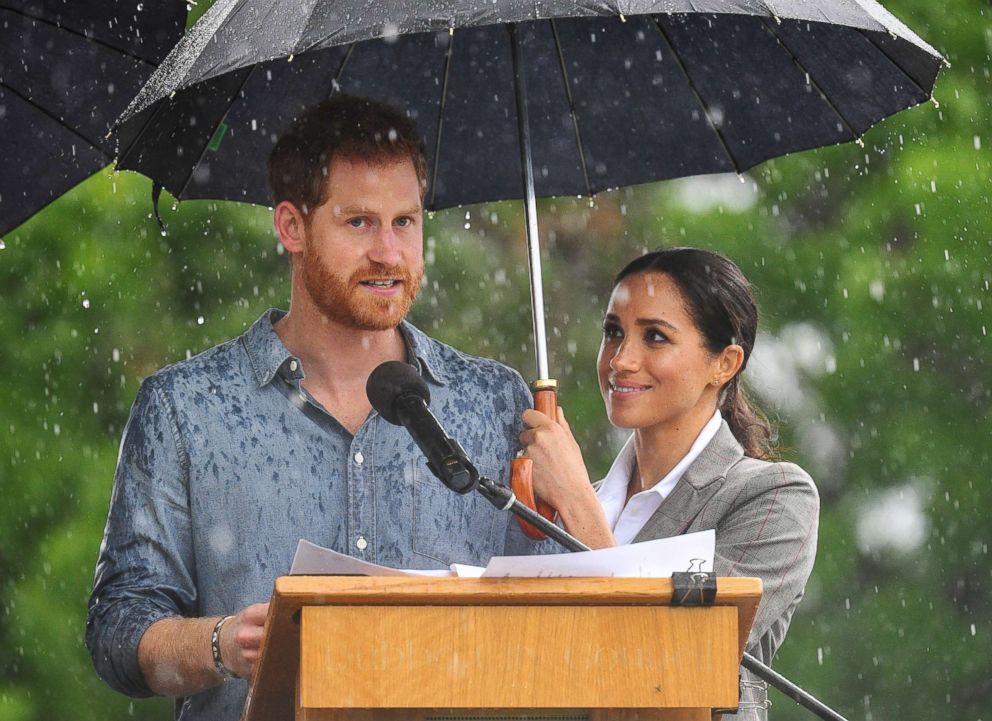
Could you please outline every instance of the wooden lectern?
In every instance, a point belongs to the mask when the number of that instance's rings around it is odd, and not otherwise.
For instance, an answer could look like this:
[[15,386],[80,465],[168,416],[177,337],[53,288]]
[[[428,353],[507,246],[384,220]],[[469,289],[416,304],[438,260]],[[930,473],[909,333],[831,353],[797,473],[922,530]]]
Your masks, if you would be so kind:
[[540,718],[544,721],[710,721],[714,710],[737,708],[739,663],[762,591],[759,578],[719,578],[711,605],[672,606],[673,579],[603,578],[521,578],[479,579],[436,577],[289,576],[277,578],[258,669],[244,712],[243,721],[456,721]]

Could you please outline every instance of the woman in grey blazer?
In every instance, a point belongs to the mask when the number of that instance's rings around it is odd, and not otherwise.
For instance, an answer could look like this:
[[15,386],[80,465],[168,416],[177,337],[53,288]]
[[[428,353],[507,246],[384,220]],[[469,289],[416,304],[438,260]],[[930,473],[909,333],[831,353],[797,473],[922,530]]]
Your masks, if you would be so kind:
[[[603,482],[591,485],[580,451],[560,410],[556,421],[531,410],[522,416],[527,429],[520,435],[527,457],[533,458],[535,491],[557,509],[568,531],[594,548],[716,529],[716,574],[759,577],[763,583],[763,595],[746,650],[768,664],[781,644],[812,568],[816,550],[819,498],[811,478],[795,464],[772,461],[769,424],[747,400],[739,382],[755,342],[758,315],[750,285],[737,266],[719,254],[693,248],[677,248],[647,254],[631,262],[617,277],[604,320],[603,338],[598,359],[599,384],[611,423],[634,432]],[[766,720],[768,703],[765,685],[742,669],[742,691],[738,719]]]

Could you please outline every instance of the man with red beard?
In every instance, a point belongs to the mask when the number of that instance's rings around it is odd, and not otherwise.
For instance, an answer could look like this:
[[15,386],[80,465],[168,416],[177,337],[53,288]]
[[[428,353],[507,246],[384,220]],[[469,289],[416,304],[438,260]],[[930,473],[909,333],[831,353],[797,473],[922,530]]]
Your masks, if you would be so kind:
[[423,209],[426,169],[422,145],[412,123],[394,109],[366,100],[341,96],[309,110],[283,134],[268,160],[276,233],[290,255],[292,296],[289,312],[269,309],[244,335],[156,373],[143,383],[124,434],[107,525],[90,602],[86,640],[98,672],[113,688],[133,696],[159,694],[177,697],[177,719],[237,720],[258,655],[273,579],[287,570],[300,537],[371,562],[406,568],[442,568],[453,562],[483,565],[491,556],[527,549],[516,525],[479,496],[453,494],[432,477],[407,431],[383,421],[371,408],[364,391],[369,373],[384,361],[411,363],[430,386],[432,412],[457,436],[484,475],[501,478],[518,447],[519,417],[531,398],[519,374],[493,361],[469,356],[432,339],[404,320],[420,288],[423,271]]

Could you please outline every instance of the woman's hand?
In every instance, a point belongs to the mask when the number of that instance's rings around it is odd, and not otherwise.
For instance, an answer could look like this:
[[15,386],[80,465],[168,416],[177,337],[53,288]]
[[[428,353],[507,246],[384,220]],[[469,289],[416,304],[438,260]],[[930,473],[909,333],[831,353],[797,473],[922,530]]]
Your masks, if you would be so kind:
[[531,409],[523,411],[522,418],[526,430],[521,433],[519,438],[524,447],[523,456],[531,459],[534,463],[533,472],[534,489],[536,494],[557,509],[567,505],[570,498],[588,487],[590,482],[581,451],[572,434],[562,409],[557,407],[557,419],[552,419],[540,412]]
[[525,449],[523,455],[533,461],[533,479],[535,493],[557,510],[568,531],[592,548],[602,548],[616,545],[601,506],[589,479],[580,448],[574,438],[560,406],[557,410],[557,419],[552,419],[535,410],[525,410],[521,416],[526,429],[518,436]]

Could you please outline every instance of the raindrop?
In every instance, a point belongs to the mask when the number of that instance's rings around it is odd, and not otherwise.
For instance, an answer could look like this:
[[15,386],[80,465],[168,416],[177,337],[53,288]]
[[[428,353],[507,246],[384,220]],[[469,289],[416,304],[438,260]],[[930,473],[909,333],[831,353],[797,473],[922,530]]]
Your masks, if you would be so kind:
[[83,308],[88,309],[90,308],[90,303],[89,299],[85,298],[82,300],[82,304]]
[[6,245],[4,241],[1,238],[0,241],[0,250],[2,250],[6,249]]
[[980,136],[976,135],[973,138],[974,149],[976,150],[980,150],[981,148],[981,140]]
[[203,325],[205,321],[204,317],[202,316],[198,316],[197,320],[197,324],[199,325]]

